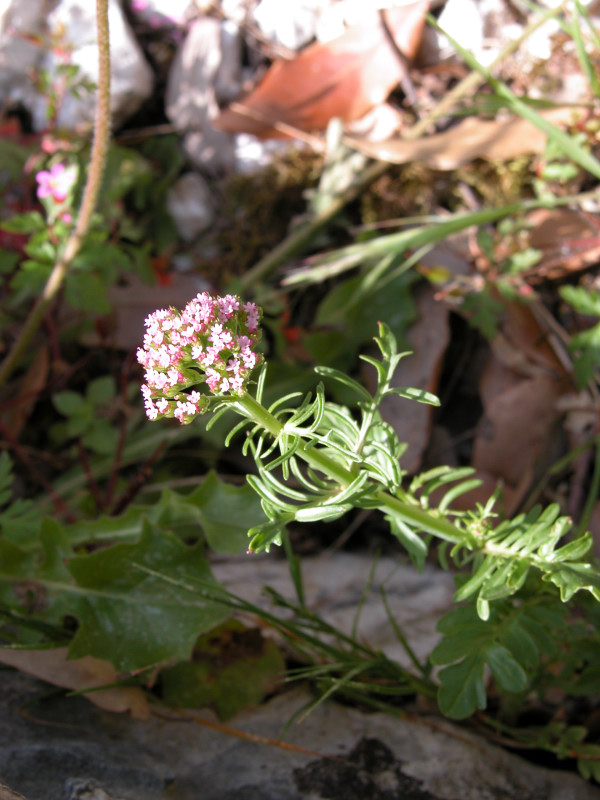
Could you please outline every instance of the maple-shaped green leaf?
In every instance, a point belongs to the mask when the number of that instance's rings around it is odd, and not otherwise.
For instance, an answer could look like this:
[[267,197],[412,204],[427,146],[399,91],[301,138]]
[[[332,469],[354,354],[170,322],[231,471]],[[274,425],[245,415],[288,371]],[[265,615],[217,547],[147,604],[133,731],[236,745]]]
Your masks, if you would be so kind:
[[233,554],[242,552],[248,548],[248,530],[268,520],[262,508],[260,498],[247,483],[240,487],[221,481],[215,472],[210,471],[200,487],[187,497],[187,501],[198,509],[208,544],[215,552]]
[[158,502],[150,506],[132,506],[120,517],[105,517],[89,522],[81,522],[69,529],[70,540],[74,544],[98,541],[132,541],[138,538],[142,529],[142,520],[145,516],[151,523],[182,538],[204,537],[213,550],[221,553],[236,554],[248,549],[248,530],[267,521],[258,496],[249,485],[235,486],[222,481],[214,471],[210,471],[200,486],[190,494],[185,495],[168,490],[163,491]]
[[62,640],[70,634],[62,628],[65,615],[76,616],[80,596],[71,593],[73,581],[63,562],[72,552],[68,539],[62,526],[55,520],[46,517],[38,526],[37,537],[38,546],[33,548],[30,543],[19,545],[4,536],[0,536],[0,602],[17,613],[20,620],[17,639],[20,644],[37,644],[47,635]]
[[142,535],[138,543],[120,543],[99,551],[70,559],[66,564],[82,595],[78,607],[79,627],[68,652],[72,658],[91,655],[108,660],[120,671],[137,670],[162,661],[189,658],[197,637],[224,620],[230,613],[227,607],[216,599],[218,586],[202,553],[202,544],[187,546],[172,534],[163,532],[144,520]]

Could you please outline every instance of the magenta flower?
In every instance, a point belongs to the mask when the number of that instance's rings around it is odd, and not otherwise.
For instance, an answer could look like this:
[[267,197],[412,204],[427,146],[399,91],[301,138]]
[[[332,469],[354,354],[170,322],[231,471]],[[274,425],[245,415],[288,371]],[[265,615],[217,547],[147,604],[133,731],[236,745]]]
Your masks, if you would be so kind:
[[195,416],[207,410],[209,404],[208,395],[195,390],[185,391],[204,382],[211,393],[218,395],[242,396],[246,392],[250,374],[263,358],[253,350],[260,340],[259,326],[261,311],[253,302],[242,304],[235,294],[215,299],[203,291],[190,301],[181,313],[174,309],[159,309],[147,317],[144,346],[137,351],[138,362],[145,367],[145,384],[140,388],[144,397],[147,416],[152,420],[164,417],[176,417],[182,424],[191,422]]
[[36,174],[36,180],[38,183],[37,194],[38,198],[43,199],[50,196],[57,203],[63,203],[68,196],[70,190],[76,179],[75,170],[66,168],[63,164],[54,164],[49,171],[43,170]]

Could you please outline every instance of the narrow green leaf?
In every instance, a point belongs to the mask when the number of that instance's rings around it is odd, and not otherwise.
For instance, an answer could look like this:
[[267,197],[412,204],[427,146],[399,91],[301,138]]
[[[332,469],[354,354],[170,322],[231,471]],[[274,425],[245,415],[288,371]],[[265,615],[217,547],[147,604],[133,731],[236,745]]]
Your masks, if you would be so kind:
[[314,522],[321,521],[328,522],[337,519],[352,509],[352,505],[348,504],[332,505],[325,505],[314,507],[301,508],[296,511],[295,516],[296,521],[301,522]]
[[440,400],[436,395],[421,389],[406,387],[408,388],[390,388],[386,390],[385,395],[394,395],[426,404],[434,406],[440,406]]

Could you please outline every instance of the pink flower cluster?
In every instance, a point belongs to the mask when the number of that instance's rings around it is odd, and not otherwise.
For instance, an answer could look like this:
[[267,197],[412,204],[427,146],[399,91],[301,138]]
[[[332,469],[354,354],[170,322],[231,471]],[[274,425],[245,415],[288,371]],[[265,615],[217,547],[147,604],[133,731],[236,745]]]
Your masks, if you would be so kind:
[[62,164],[58,163],[53,165],[49,171],[43,170],[36,174],[36,180],[38,184],[37,195],[40,199],[51,197],[58,204],[63,203],[67,198],[70,190],[76,179],[75,171],[72,169],[68,169]]
[[144,366],[146,383],[141,387],[148,418],[154,420],[163,417],[176,417],[182,424],[191,422],[196,415],[205,412],[208,406],[208,396],[196,390],[183,391],[204,382],[213,394],[240,396],[245,394],[250,373],[263,358],[253,350],[260,338],[259,326],[261,311],[253,302],[242,303],[237,294],[214,298],[204,291],[187,304],[182,313],[174,309],[163,309],[153,312],[146,320],[144,347],[137,350],[138,362]]

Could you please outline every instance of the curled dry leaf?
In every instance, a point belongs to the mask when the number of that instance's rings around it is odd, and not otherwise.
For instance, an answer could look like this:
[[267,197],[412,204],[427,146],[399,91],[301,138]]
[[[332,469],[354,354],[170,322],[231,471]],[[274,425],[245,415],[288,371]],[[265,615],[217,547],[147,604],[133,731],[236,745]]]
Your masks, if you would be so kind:
[[39,650],[29,650],[0,648],[0,663],[6,664],[54,685],[76,691],[83,691],[102,686],[113,686],[110,688],[88,692],[85,697],[102,709],[115,712],[129,711],[134,718],[147,719],[151,710],[142,690],[135,687],[113,687],[120,679],[114,667],[107,661],[90,656],[77,659],[68,659],[68,647]]
[[[531,123],[519,117],[513,117],[503,120],[488,121],[473,117],[464,120],[445,132],[413,140],[392,139],[384,142],[365,141],[356,137],[345,137],[347,143],[372,158],[399,164],[416,161],[436,170],[453,170],[478,158],[494,161],[509,160],[523,154],[541,153],[546,145],[546,135]],[[572,123],[576,110],[572,107],[562,107],[540,112],[540,116],[558,126]]]
[[418,1],[380,12],[366,11],[362,23],[349,28],[342,36],[325,44],[318,43],[311,45],[290,61],[279,60],[272,65],[262,81],[250,95],[222,112],[214,122],[215,127],[230,132],[247,132],[263,138],[275,138],[290,135],[290,127],[304,131],[323,130],[332,118],[339,118],[346,122],[360,118],[372,108],[384,102],[389,93],[406,74],[406,62],[414,58],[419,46],[429,3],[425,0]]

